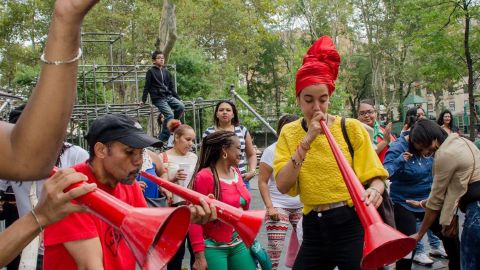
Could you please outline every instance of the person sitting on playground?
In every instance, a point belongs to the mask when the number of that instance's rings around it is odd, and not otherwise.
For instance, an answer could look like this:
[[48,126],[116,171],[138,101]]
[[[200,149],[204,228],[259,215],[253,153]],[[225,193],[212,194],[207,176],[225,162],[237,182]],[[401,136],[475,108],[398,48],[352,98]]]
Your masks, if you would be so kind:
[[175,90],[174,82],[170,73],[164,66],[165,60],[163,52],[157,51],[152,53],[153,66],[146,72],[145,84],[141,104],[142,106],[146,101],[149,94],[152,102],[164,116],[162,131],[159,136],[160,141],[164,143],[168,140],[170,133],[166,125],[171,118],[179,119],[182,115],[184,111],[184,105],[180,100],[180,98]]
[[[136,177],[141,169],[143,148],[150,146],[157,146],[159,141],[147,135],[140,129],[136,128],[134,120],[125,115],[112,115],[98,117],[92,124],[86,138],[89,146],[90,158],[84,163],[76,165],[73,169],[86,175],[89,183],[95,183],[102,190],[135,207],[147,207],[147,205]],[[91,213],[75,213],[52,225],[45,230],[45,243],[44,269],[135,269],[136,265],[134,256],[123,237],[112,227]],[[192,221],[204,223],[215,217],[215,207],[210,207],[203,201],[201,206],[191,206],[192,216]]]

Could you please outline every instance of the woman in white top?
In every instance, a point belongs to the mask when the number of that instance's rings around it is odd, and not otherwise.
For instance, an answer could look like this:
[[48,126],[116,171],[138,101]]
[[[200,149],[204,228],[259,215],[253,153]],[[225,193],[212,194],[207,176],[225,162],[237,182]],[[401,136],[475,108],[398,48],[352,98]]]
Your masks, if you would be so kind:
[[[172,118],[167,125],[167,126],[174,137],[173,142],[173,148],[172,148],[161,154],[164,165],[168,173],[168,180],[184,187],[187,187],[190,182],[197,160],[197,155],[191,152],[191,150],[195,140],[195,132],[189,125],[183,124],[178,120]],[[182,204],[186,201],[179,196],[173,195],[173,206],[177,206]]]
[[[268,239],[268,246],[267,251],[272,263],[272,269],[277,269],[284,244],[289,224],[290,223],[295,233],[298,221],[301,219],[303,206],[299,199],[299,196],[292,197],[288,195],[280,193],[276,185],[272,167],[274,158],[276,142],[264,150],[260,163],[258,186],[267,210],[266,221],[265,225]],[[278,123],[277,134],[279,134],[283,126],[300,118],[295,115],[288,114],[281,117]]]
[[[192,147],[195,141],[195,132],[189,125],[183,124],[178,120],[173,119],[168,122],[167,127],[173,135],[173,147],[160,155],[168,174],[168,180],[184,187],[188,187],[192,177],[198,159],[197,155],[191,152]],[[167,270],[180,270],[182,266],[182,262],[185,252],[185,243],[183,243],[180,248],[167,266]],[[185,199],[173,194],[173,199],[172,206],[177,206],[185,204]],[[193,252],[190,251],[191,257],[193,259]],[[194,264],[192,260],[190,264]]]

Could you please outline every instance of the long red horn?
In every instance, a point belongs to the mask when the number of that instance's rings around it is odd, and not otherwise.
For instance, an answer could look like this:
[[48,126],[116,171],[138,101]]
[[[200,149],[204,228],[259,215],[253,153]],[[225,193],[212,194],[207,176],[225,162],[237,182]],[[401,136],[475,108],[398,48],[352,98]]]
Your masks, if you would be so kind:
[[[188,207],[168,208],[136,208],[114,197],[101,189],[97,188],[91,192],[77,198],[74,200],[86,206],[92,213],[110,225],[119,230],[132,252],[138,264],[145,270],[152,270],[163,269],[167,263],[171,260],[185,238],[190,222],[190,211]],[[64,190],[66,191],[85,184],[85,182],[79,182],[71,185]]]
[[361,263],[362,269],[376,269],[390,264],[402,258],[413,250],[416,245],[416,240],[405,235],[384,223],[377,211],[375,207],[371,204],[367,206],[361,199],[362,195],[365,191],[364,188],[338,146],[323,119],[320,123],[328,141],[354,204],[356,211],[363,226],[365,234],[364,241],[363,257]]
[[159,177],[149,174],[145,172],[141,172],[140,175],[148,179],[175,194],[195,204],[200,204],[200,199],[203,198],[206,202],[214,205],[217,209],[217,213],[218,219],[234,227],[247,247],[251,246],[262,225],[265,214],[265,210],[256,210],[244,211],[227,204],[211,198],[202,194],[189,189],[170,182]]

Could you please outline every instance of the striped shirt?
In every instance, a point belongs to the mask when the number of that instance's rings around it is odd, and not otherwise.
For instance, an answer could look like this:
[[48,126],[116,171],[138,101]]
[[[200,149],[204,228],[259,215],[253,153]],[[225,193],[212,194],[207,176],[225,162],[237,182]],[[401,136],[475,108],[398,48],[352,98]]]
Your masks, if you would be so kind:
[[[247,163],[245,150],[246,146],[246,136],[248,132],[245,126],[240,125],[234,127],[234,131],[238,138],[239,138],[241,147],[241,159],[239,164],[238,167],[242,175],[246,173],[247,173]],[[216,130],[214,126],[207,128],[202,137],[203,138],[204,138],[208,135],[215,132]]]

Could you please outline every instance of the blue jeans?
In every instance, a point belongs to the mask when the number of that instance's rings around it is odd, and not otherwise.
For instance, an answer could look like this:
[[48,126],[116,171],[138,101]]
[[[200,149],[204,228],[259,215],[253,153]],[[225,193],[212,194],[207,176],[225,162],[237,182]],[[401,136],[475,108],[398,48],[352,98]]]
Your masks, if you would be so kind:
[[[433,234],[431,230],[428,230],[427,233],[428,240],[430,248],[434,248],[438,249],[440,246],[440,240],[437,236]],[[423,253],[424,251],[424,245],[422,241],[419,241],[417,244],[416,249],[416,253]],[[417,219],[416,223],[417,227],[417,232],[422,221],[420,219]]]
[[461,239],[460,253],[461,268],[463,270],[476,270],[480,269],[480,205],[480,201],[476,201],[471,203],[467,205],[465,219],[462,232]]
[[168,121],[173,118],[178,119],[181,117],[184,111],[184,104],[176,98],[170,96],[165,98],[152,100],[152,104],[155,105],[164,116],[164,121],[162,126],[162,130],[159,136],[159,140],[160,140],[166,143],[170,135],[167,125]]

